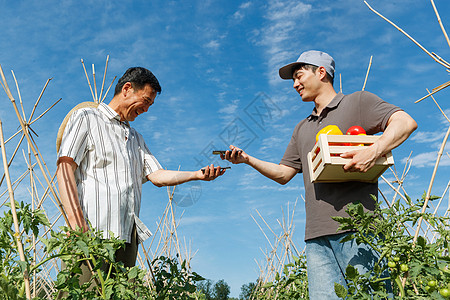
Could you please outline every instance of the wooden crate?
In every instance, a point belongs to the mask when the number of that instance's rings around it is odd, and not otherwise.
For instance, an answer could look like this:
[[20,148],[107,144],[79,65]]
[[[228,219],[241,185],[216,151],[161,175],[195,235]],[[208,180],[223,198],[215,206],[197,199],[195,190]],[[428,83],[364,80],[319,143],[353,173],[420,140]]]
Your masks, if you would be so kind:
[[311,182],[340,182],[349,181],[376,182],[381,174],[390,166],[394,164],[392,153],[390,152],[377,160],[374,166],[365,173],[355,172],[344,172],[343,167],[350,159],[340,157],[339,154],[353,150],[360,150],[366,148],[375,142],[381,136],[359,135],[331,135],[321,134],[318,141],[309,154],[308,152],[308,164]]

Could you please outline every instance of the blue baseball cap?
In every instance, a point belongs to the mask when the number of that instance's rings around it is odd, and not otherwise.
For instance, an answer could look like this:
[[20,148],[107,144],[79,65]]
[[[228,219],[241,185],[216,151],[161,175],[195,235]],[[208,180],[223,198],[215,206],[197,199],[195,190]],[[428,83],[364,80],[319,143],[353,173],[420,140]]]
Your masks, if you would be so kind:
[[279,76],[283,79],[292,79],[294,69],[298,66],[302,64],[308,64],[313,65],[318,67],[322,66],[332,78],[334,78],[335,64],[334,59],[328,54],[324,52],[320,51],[312,50],[302,52],[297,61],[284,66],[279,69]]

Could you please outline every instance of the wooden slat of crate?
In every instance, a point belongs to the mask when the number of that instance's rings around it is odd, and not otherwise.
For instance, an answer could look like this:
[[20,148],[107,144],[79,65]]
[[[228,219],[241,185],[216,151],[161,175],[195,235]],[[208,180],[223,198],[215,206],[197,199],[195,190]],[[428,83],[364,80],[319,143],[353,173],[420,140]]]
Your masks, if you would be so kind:
[[[373,167],[365,173],[353,172],[344,172],[343,167],[350,159],[341,158],[338,154],[354,150],[360,150],[366,148],[375,142],[380,136],[371,136],[363,135],[359,136],[353,135],[326,135],[324,134],[319,136],[319,140],[308,155],[308,163],[311,181],[314,182],[336,182],[351,181],[376,182],[381,174],[390,166],[394,164],[393,158],[391,152],[384,156],[378,159]],[[352,146],[335,145],[349,142]],[[357,146],[363,144],[365,146]],[[317,148],[321,149],[318,152]]]

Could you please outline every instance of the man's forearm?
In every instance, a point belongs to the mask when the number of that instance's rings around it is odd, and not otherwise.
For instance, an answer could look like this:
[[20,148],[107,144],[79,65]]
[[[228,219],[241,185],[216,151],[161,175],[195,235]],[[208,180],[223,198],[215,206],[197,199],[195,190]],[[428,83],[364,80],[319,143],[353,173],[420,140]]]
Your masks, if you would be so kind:
[[62,160],[58,165],[57,172],[57,178],[60,194],[61,201],[68,218],[70,224],[68,224],[73,230],[77,227],[87,230],[88,228],[87,224],[84,218],[81,206],[79,201],[77,188],[75,180],[74,172],[75,168],[69,161]]
[[271,162],[263,161],[249,155],[249,159],[247,164],[251,166],[263,175],[283,185],[290,181],[294,177],[297,172],[294,168],[283,165],[276,164]]
[[190,181],[195,180],[199,180],[198,175],[197,177],[197,172],[185,171],[160,170],[157,170],[151,174],[147,177],[153,184],[159,187],[166,186],[172,186],[184,183]]
[[377,142],[377,153],[379,157],[384,155],[404,142],[417,127],[417,123],[406,113],[402,111],[398,111],[392,115],[384,132],[380,138]]

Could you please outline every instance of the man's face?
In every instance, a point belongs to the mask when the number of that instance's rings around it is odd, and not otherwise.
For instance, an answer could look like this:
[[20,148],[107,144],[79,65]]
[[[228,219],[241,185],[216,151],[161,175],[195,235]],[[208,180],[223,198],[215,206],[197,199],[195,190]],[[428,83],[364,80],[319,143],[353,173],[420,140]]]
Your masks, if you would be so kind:
[[143,113],[148,111],[149,107],[153,104],[157,94],[152,87],[148,84],[143,88],[139,90],[135,90],[131,85],[125,86],[130,83],[126,83],[124,86],[126,90],[125,95],[124,104],[121,116],[121,121],[134,121],[136,117]]
[[320,87],[320,79],[318,73],[318,68],[315,73],[309,69],[302,68],[295,71],[294,70],[293,77],[294,84],[293,85],[294,89],[298,92],[302,99],[302,101],[308,102],[309,101],[314,101]]

